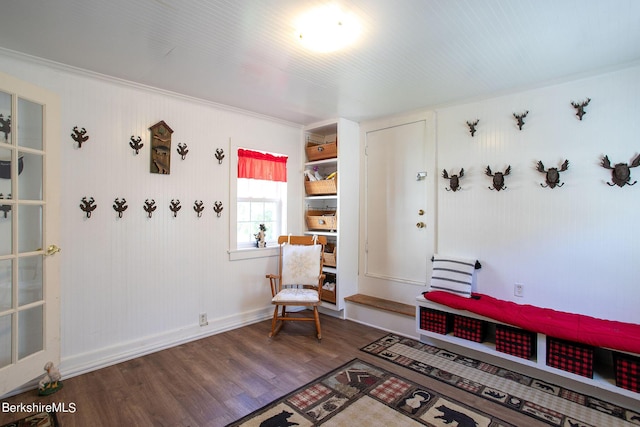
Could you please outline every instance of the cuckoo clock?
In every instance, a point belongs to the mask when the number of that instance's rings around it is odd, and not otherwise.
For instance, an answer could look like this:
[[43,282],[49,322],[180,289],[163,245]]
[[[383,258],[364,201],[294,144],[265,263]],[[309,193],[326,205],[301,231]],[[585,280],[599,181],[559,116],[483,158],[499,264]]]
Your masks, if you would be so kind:
[[164,121],[160,121],[149,128],[151,135],[151,146],[150,173],[166,174],[170,174],[171,146],[171,136],[173,131]]

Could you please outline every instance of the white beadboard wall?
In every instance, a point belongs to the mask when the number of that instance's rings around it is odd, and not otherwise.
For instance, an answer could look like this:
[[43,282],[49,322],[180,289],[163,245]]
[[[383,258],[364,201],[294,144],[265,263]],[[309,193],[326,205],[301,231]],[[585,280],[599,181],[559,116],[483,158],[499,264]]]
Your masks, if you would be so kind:
[[[289,231],[301,230],[301,204],[296,202],[302,193],[301,165],[303,135],[301,126],[114,80],[71,70],[48,63],[0,53],[0,69],[4,72],[57,92],[62,102],[61,171],[62,197],[60,201],[62,241],[57,243],[61,248],[61,325],[62,369],[66,376],[80,373],[189,340],[264,319],[271,315],[270,296],[265,274],[276,270],[276,258],[265,257],[231,261],[228,253],[231,205],[230,182],[235,171],[230,150],[240,146],[283,153],[289,156]],[[162,119],[173,129],[171,175],[150,174],[150,154],[149,127]],[[86,128],[90,138],[79,150],[70,135],[74,126]],[[97,207],[88,220],[78,206],[83,197],[94,197]],[[112,207],[115,198],[125,198],[129,206],[120,220]],[[131,136],[141,136],[144,144],[138,156],[128,145]],[[157,208],[150,219],[143,208],[145,199],[155,199]],[[202,200],[207,208],[199,219],[193,209],[194,200]],[[189,152],[183,161],[175,151],[178,143],[187,143]],[[169,208],[171,199],[180,199],[182,207],[175,218]],[[214,201],[223,201],[224,209],[219,219],[213,210]],[[200,327],[198,322],[200,312],[208,314],[209,326]],[[214,155],[216,148],[222,148],[226,155],[221,166]]]
[[[483,268],[477,272],[477,291],[499,298],[610,319],[639,323],[640,279],[640,186],[610,187],[611,171],[600,167],[602,157],[607,154],[612,163],[630,163],[640,152],[640,67],[634,67],[570,82],[437,110],[437,252],[478,258]],[[545,176],[536,170],[536,163],[541,160],[546,168],[559,167],[565,159],[569,160],[569,169],[561,174],[562,188],[541,188]],[[506,191],[488,190],[493,181],[484,173],[488,164],[494,172],[504,170],[511,164],[511,174],[505,178]],[[441,177],[443,168],[450,173],[457,173],[464,168],[460,192],[445,191],[448,181]],[[583,100],[592,99],[581,122],[570,102]],[[521,113],[529,110],[522,131],[518,130],[512,113]],[[471,138],[466,121],[479,120],[476,135]],[[515,282],[524,284],[524,298],[514,297]],[[631,169],[632,182],[640,179],[640,168]]]

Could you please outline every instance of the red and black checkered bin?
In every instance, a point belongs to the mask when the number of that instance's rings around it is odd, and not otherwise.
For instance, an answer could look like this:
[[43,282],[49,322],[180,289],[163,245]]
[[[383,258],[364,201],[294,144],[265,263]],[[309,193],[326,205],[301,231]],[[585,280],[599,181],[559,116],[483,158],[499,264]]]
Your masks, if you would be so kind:
[[421,329],[445,335],[451,332],[453,326],[452,317],[450,313],[445,312],[425,307],[420,307],[420,329]]
[[496,324],[496,333],[495,337],[496,351],[506,353],[520,358],[529,359],[535,354],[536,334],[530,331],[525,330],[501,324]]
[[481,320],[459,315],[455,315],[454,320],[454,336],[465,339],[477,342],[481,342],[484,340],[486,333],[486,322]]
[[570,341],[563,340],[547,336],[546,365],[589,378],[593,378],[594,362],[594,347],[587,345]]
[[640,357],[634,356],[624,353],[615,352],[613,353],[616,381],[616,385],[619,387],[640,393]]

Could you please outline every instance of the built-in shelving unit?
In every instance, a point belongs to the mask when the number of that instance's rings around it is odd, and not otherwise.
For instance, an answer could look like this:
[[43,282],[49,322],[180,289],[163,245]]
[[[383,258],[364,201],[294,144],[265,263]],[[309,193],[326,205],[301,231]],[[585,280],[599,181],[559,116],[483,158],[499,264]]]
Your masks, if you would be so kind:
[[[325,264],[328,258],[333,265],[325,265],[324,271],[326,276],[325,283],[335,283],[334,291],[325,288],[322,307],[334,311],[341,312],[344,308],[344,297],[357,293],[358,209],[358,178],[358,155],[359,129],[357,123],[342,119],[337,119],[306,126],[304,134],[305,159],[304,170],[326,177],[333,173],[338,174],[333,183],[336,191],[325,194],[308,194],[306,190],[303,198],[304,204],[305,228],[304,233],[327,236],[328,243],[336,250],[325,257]],[[309,159],[307,147],[311,146],[313,150],[324,150],[323,144],[331,145],[334,141],[337,146],[335,156],[317,160]]]
[[[421,295],[416,298],[416,329],[420,336],[420,340],[424,342],[434,340],[444,343],[449,343],[466,348],[511,362],[526,366],[557,375],[588,385],[593,386],[635,399],[640,399],[639,393],[616,386],[612,357],[613,350],[601,348],[595,348],[594,376],[590,378],[552,367],[547,365],[546,357],[547,347],[547,335],[539,333],[535,333],[535,342],[536,350],[530,360],[510,355],[496,350],[495,339],[495,326],[501,322],[464,310],[459,310],[429,301]],[[487,332],[482,342],[476,342],[457,337],[453,333],[443,334],[422,329],[420,319],[420,307],[437,310],[453,314],[477,319],[485,321],[487,325]]]

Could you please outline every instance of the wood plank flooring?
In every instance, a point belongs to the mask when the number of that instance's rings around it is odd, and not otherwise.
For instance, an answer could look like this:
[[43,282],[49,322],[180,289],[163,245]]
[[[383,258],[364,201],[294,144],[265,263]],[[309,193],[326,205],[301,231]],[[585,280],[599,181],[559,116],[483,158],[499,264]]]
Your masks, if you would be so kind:
[[[39,397],[35,390],[3,400],[11,404],[39,402],[75,404],[76,413],[62,413],[58,416],[63,427],[110,426],[177,426],[204,427],[223,426],[253,411],[356,357],[368,361],[472,406],[491,413],[516,426],[539,427],[547,425],[440,382],[362,352],[358,349],[383,336],[386,332],[353,322],[322,315],[323,340],[319,343],[315,338],[313,325],[304,323],[287,323],[275,338],[269,339],[270,320],[216,335],[65,380],[63,389],[51,396]],[[0,425],[19,418],[22,414],[0,412]]]

